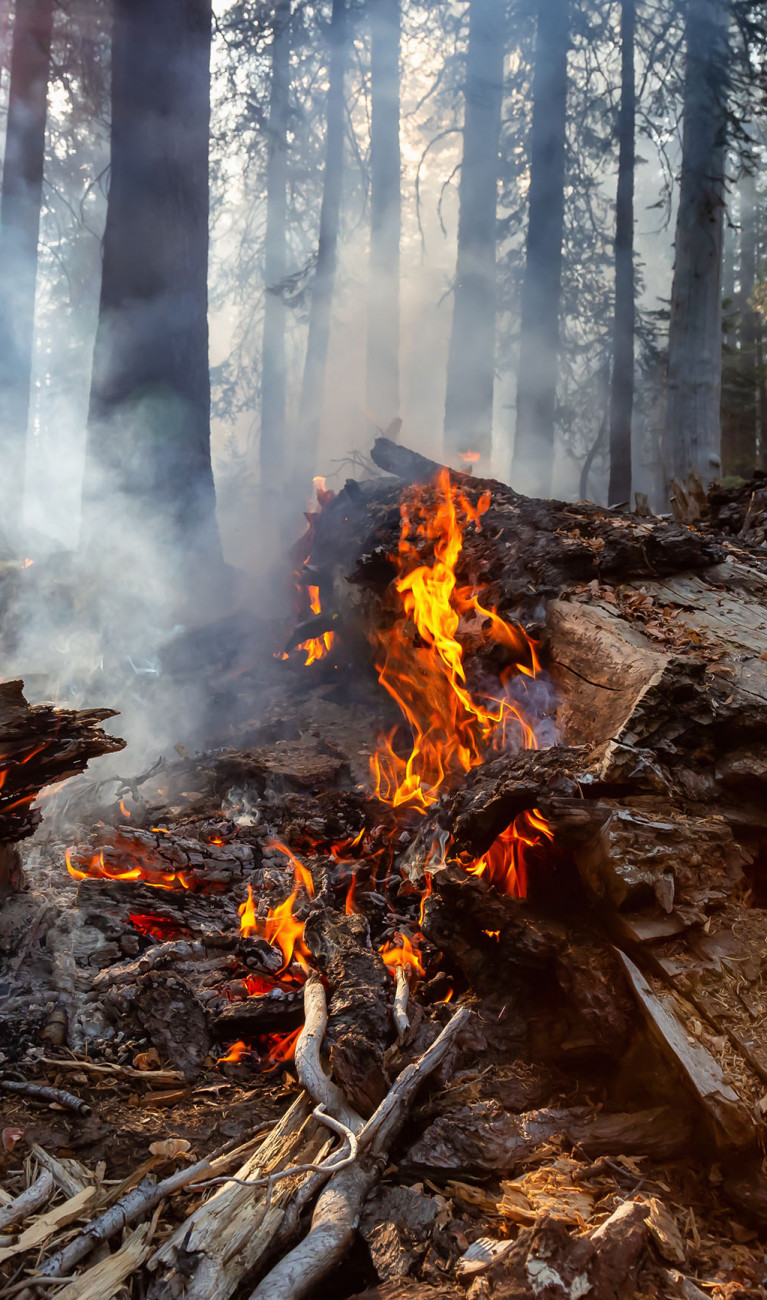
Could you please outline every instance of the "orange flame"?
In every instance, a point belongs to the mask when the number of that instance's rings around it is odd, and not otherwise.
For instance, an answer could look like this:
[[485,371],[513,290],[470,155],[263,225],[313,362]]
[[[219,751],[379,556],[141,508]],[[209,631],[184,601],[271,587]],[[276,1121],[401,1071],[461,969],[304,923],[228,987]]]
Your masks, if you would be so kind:
[[348,915],[359,913],[361,909],[357,906],[355,897],[356,881],[356,873],[351,875],[349,887],[345,899],[345,914]]
[[115,836],[114,843],[97,852],[86,854],[72,847],[66,849],[65,858],[68,872],[76,881],[88,878],[127,881],[139,881],[151,887],[171,891],[190,889],[190,882],[182,872],[166,871],[157,868],[156,862],[140,843],[121,836],[118,832]]
[[[442,783],[481,764],[490,745],[504,746],[509,727],[516,726],[519,742],[526,748],[537,747],[536,737],[517,704],[504,697],[475,699],[469,689],[458,635],[460,621],[478,620],[485,638],[508,649],[511,661],[500,683],[516,670],[535,676],[539,668],[534,646],[523,630],[482,606],[473,588],[457,586],[455,568],[463,547],[463,535],[470,522],[478,525],[491,500],[485,492],[475,506],[451,484],[448,470],[441,471],[434,489],[416,487],[402,507],[395,590],[399,600],[392,625],[376,632],[377,666],[380,682],[397,703],[412,732],[412,747],[408,759],[395,753],[393,732],[382,738],[370,762],[376,797],[393,806],[410,805],[424,813],[438,798]],[[423,563],[423,550],[432,551],[433,563]]]
[[253,934],[257,927],[257,919],[255,905],[251,885],[247,884],[247,898],[238,908],[238,912],[240,919],[240,933],[246,938]]
[[295,959],[303,971],[308,974],[310,954],[303,941],[304,923],[294,916],[294,907],[299,891],[303,886],[310,898],[314,896],[314,884],[309,871],[295,856],[290,849],[279,841],[273,839],[267,842],[267,848],[276,848],[287,856],[293,866],[295,887],[291,895],[282,903],[269,911],[267,917],[263,920],[257,916],[250,885],[248,885],[248,898],[239,908],[241,933],[246,937],[255,934],[281,950],[284,960],[281,970],[285,970]]
[[479,462],[481,455],[478,451],[469,450],[467,451],[458,453],[460,459],[465,463],[474,464]]
[[472,862],[463,864],[469,873],[485,877],[490,884],[514,898],[523,898],[527,895],[528,872],[526,854],[531,849],[540,847],[544,839],[551,841],[555,837],[548,823],[537,808],[520,813],[507,828],[499,834],[484,855]]
[[123,816],[129,819],[131,815],[130,811],[126,808],[124,800],[120,799],[119,806],[121,812]]
[[296,1043],[302,1031],[303,1026],[299,1026],[297,1029],[282,1037],[278,1038],[270,1048],[265,1060],[269,1062],[273,1068],[280,1064],[294,1060]]
[[[301,644],[296,648],[305,650],[307,655],[304,667],[325,658],[334,643],[335,632],[329,631],[316,638],[311,638]],[[309,586],[308,590],[311,612],[317,616],[322,612],[318,586]]]
[[425,974],[420,952],[405,933],[399,933],[400,945],[395,945],[388,941],[379,949],[380,954],[384,963],[394,976],[398,967],[402,967],[409,973],[420,976]]
[[249,1054],[251,1050],[242,1039],[231,1045],[226,1055],[217,1059],[217,1064],[228,1063],[239,1063],[243,1056]]

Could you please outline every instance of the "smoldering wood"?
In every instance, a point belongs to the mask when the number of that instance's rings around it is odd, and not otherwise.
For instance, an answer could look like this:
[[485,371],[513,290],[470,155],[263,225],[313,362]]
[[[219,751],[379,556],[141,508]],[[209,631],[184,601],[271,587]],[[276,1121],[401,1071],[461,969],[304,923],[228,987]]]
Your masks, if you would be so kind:
[[369,1114],[382,1099],[389,1085],[382,1055],[390,1034],[392,981],[380,957],[370,944],[368,922],[360,915],[340,915],[323,909],[312,914],[307,921],[304,937],[320,971],[327,976],[332,991],[329,1006],[328,1046],[332,1074],[351,1104],[363,1114]]
[[22,680],[0,682],[0,841],[6,857],[6,878],[9,885],[14,872],[14,860],[6,846],[30,836],[41,820],[41,810],[31,807],[43,788],[63,781],[83,771],[92,758],[122,750],[126,742],[106,733],[99,724],[117,715],[112,709],[79,710],[57,709],[50,705],[30,706],[24,698]]

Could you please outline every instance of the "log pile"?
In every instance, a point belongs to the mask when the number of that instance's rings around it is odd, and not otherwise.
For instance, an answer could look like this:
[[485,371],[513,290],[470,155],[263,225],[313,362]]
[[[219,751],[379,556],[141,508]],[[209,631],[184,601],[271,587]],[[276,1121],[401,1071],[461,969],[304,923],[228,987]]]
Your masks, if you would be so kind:
[[[430,1300],[763,1294],[767,1185],[762,1154],[767,1093],[764,746],[767,717],[767,593],[757,484],[698,504],[694,523],[522,498],[506,486],[452,473],[382,438],[372,454],[386,476],[324,494],[298,549],[296,627],[275,631],[273,657],[236,676],[241,725],[235,747],[165,761],[135,779],[96,784],[78,801],[79,826],[66,844],[53,825],[30,842],[25,891],[9,896],[0,918],[8,1006],[0,1077],[5,1095],[0,1222],[0,1295],[116,1295],[129,1279],[149,1299],[324,1296]],[[425,583],[443,583],[456,619],[440,624],[459,740],[421,715],[393,668],[427,666],[429,639],[417,605],[401,616],[420,564]],[[436,734],[446,759],[436,781],[424,755]],[[486,729],[479,753],[466,712]],[[430,708],[447,698],[435,678]]]

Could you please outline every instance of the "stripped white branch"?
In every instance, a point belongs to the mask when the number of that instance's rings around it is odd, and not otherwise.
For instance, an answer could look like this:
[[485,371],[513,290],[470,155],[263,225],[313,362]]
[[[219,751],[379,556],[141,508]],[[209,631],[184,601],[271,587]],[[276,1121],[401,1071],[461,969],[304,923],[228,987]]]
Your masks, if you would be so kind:
[[405,1119],[411,1102],[422,1080],[442,1062],[471,1013],[467,1007],[458,1010],[425,1054],[401,1073],[387,1096],[358,1135],[358,1160],[334,1175],[317,1201],[310,1230],[306,1237],[273,1268],[255,1289],[249,1300],[300,1300],[309,1295],[343,1258],[352,1244],[363,1201],[378,1178],[381,1162]]
[[322,983],[316,976],[310,976],[304,987],[305,1024],[295,1046],[295,1064],[299,1080],[313,1101],[324,1108],[327,1113],[337,1119],[348,1129],[357,1134],[365,1122],[349,1105],[343,1093],[323,1069],[320,1054],[328,1017],[326,996]]
[[406,972],[403,966],[398,965],[396,969],[396,987],[393,1005],[393,1018],[398,1037],[401,1040],[411,1025],[407,1013],[407,1008],[409,996],[409,985]]
[[0,1231],[24,1219],[38,1210],[50,1199],[54,1192],[56,1185],[52,1175],[48,1170],[43,1170],[35,1181],[22,1193],[8,1204],[0,1208]]

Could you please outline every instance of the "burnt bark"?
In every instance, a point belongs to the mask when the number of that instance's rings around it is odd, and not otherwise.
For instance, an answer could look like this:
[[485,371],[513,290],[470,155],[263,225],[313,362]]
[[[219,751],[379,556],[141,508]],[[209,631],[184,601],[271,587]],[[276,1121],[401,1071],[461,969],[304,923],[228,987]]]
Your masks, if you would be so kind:
[[265,281],[266,289],[262,365],[260,461],[262,486],[272,488],[283,479],[285,471],[285,446],[286,374],[285,341],[286,308],[279,288],[286,272],[287,138],[289,107],[292,0],[278,0],[274,13],[272,51],[272,73],[268,124],[267,201],[265,244]]
[[613,327],[613,360],[610,401],[610,471],[608,499],[612,504],[631,500],[632,420],[634,381],[635,294],[633,260],[634,226],[635,103],[634,47],[636,18],[635,0],[621,0],[621,55],[622,71],[621,98],[618,125],[619,153],[615,237],[615,307]]
[[3,458],[3,472],[0,478],[0,517],[3,533],[13,535],[20,525],[30,402],[37,253],[43,176],[47,97],[54,0],[16,0],[10,63],[10,79],[0,213],[0,446]]
[[210,0],[116,0],[112,45],[111,179],[103,247],[103,269],[87,435],[83,540],[92,553],[129,551],[134,565],[136,536],[154,532],[154,550],[182,542],[191,571],[195,561],[220,559],[210,447],[210,396],[207,311]]
[[538,0],[535,68],[533,86],[533,112],[530,151],[530,186],[525,271],[522,293],[520,348],[517,387],[517,411],[513,466],[513,483],[531,494],[543,496],[550,494],[554,444],[555,412],[559,341],[559,322],[564,212],[565,143],[567,83],[567,61],[570,17],[569,0]]
[[331,315],[338,256],[339,228],[342,197],[345,105],[344,84],[348,50],[348,0],[333,0],[329,37],[329,83],[326,114],[326,154],[316,267],[312,286],[308,337],[299,406],[297,460],[302,485],[314,472],[322,415],[325,379],[330,338]]
[[375,0],[370,13],[371,47],[371,120],[370,133],[371,173],[371,219],[370,274],[367,327],[367,404],[383,427],[399,411],[399,289],[401,218],[400,135],[400,53],[401,19],[400,0]]
[[505,32],[505,8],[501,0],[472,0],[467,58],[457,257],[452,326],[448,363],[445,420],[445,444],[449,453],[478,450],[489,458],[491,442],[495,358],[496,244],[496,218],[499,138],[501,118]]
[[682,170],[675,244],[675,260],[670,317],[665,460],[668,477],[684,481],[691,470],[697,471],[705,484],[718,476],[721,466],[720,407],[721,381],[721,298],[729,6],[725,0],[691,0],[687,12]]

